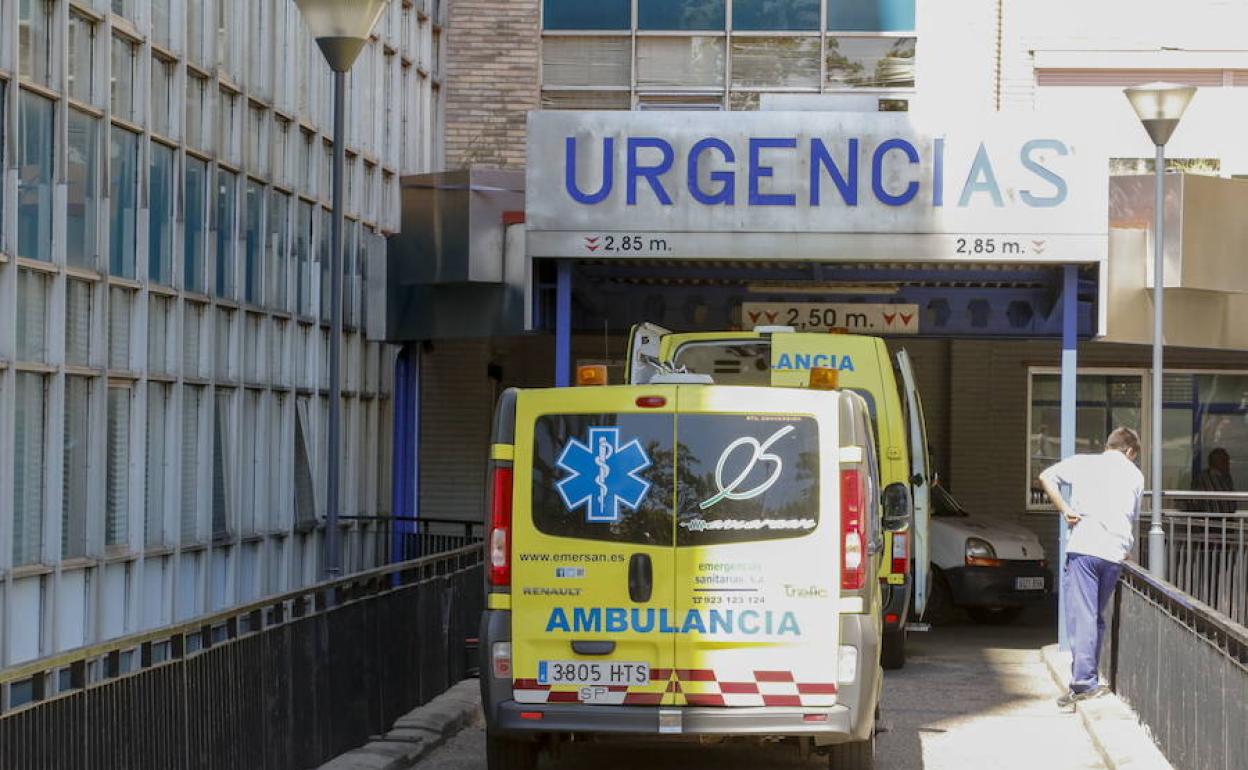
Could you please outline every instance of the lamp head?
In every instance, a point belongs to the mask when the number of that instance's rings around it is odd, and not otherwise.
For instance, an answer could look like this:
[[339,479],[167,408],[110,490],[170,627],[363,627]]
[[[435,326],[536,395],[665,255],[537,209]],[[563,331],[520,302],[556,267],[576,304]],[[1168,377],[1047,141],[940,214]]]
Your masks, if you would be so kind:
[[1155,145],[1164,146],[1169,140],[1197,90],[1194,86],[1189,86],[1171,83],[1156,82],[1127,88],[1124,92],[1141,122]]
[[387,0],[294,0],[331,69],[336,72],[347,72],[368,40],[370,34],[386,4]]

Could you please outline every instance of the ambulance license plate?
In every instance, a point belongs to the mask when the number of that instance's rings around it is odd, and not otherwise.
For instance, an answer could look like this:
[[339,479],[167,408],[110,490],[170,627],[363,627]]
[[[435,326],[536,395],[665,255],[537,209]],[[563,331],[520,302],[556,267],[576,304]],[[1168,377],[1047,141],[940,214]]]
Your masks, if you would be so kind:
[[1019,577],[1015,579],[1015,590],[1022,591],[1026,591],[1043,590],[1045,585],[1045,579],[1042,577]]
[[639,686],[649,684],[650,680],[649,664],[642,662],[627,662],[607,661],[597,662],[575,661],[539,661],[537,682],[542,685],[623,685]]

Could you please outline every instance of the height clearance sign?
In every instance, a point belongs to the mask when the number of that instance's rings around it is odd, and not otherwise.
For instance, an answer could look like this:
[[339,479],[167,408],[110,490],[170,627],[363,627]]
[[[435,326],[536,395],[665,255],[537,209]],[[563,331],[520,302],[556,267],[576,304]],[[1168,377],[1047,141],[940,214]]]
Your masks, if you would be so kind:
[[530,255],[538,257],[720,258],[821,260],[1099,262],[1107,257],[1108,183],[1106,152],[1069,125],[1059,125],[1033,113],[1024,117],[990,116],[958,126],[929,125],[905,113],[758,112],[538,112],[530,113],[526,204]]

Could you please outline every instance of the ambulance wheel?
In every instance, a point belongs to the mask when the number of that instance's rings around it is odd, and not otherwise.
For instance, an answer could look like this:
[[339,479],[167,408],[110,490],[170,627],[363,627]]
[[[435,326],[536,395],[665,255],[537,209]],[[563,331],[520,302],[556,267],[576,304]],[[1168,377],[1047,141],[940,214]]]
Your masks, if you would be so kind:
[[904,667],[906,660],[906,634],[904,628],[896,631],[884,633],[881,649],[881,667],[887,670],[896,670]]
[[828,756],[830,770],[870,770],[874,769],[875,747],[875,738],[874,733],[868,740],[838,744],[831,747]]
[[539,743],[514,740],[492,736],[487,733],[486,745],[487,765],[488,770],[536,770],[538,761]]

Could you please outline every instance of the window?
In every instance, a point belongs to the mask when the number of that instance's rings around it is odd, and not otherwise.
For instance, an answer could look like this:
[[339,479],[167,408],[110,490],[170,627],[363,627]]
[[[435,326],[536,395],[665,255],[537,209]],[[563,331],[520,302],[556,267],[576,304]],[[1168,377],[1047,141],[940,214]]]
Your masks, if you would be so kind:
[[[680,416],[677,421],[676,473],[682,484],[676,492],[677,518],[676,541],[680,546],[699,546],[800,537],[813,531],[819,522],[819,475],[809,470],[819,467],[818,426],[813,417],[759,420],[748,415],[716,415],[694,414]],[[745,490],[763,487],[772,473],[780,480],[754,499],[739,500],[709,493],[717,488],[716,473],[727,468],[733,479],[742,473],[739,488]],[[774,467],[746,466],[747,451],[732,455],[730,448],[744,437],[769,446],[776,459]],[[726,525],[763,522],[764,528],[739,529]]]
[[170,412],[171,386],[163,383],[151,382],[147,385],[147,422],[145,432],[144,524],[144,544],[150,547],[162,545],[165,541],[164,523],[165,495],[167,472],[167,448],[166,427]]
[[121,36],[114,36],[112,44],[111,107],[114,117],[133,122],[138,122],[138,108],[134,87],[137,81],[136,74],[137,44],[129,39]]
[[271,95],[272,65],[274,50],[274,43],[271,26],[272,24],[273,10],[270,0],[250,0],[249,5],[248,36],[248,62],[247,77],[251,92],[266,99]]
[[52,78],[51,50],[52,20],[52,3],[45,0],[19,0],[18,5],[18,75],[45,86],[50,86]]
[[266,118],[266,113],[264,109],[253,106],[249,109],[247,140],[247,161],[249,170],[253,173],[266,177],[270,176],[269,155],[269,147],[265,140],[264,126]]
[[244,235],[244,253],[243,298],[246,303],[257,304],[262,302],[261,289],[262,247],[265,224],[263,220],[262,207],[264,195],[264,187],[259,183],[248,179],[246,186],[243,229]]
[[183,286],[185,290],[205,294],[205,283],[204,266],[207,258],[208,226],[206,207],[208,194],[208,166],[206,162],[188,155],[185,162],[184,204],[184,227]]
[[186,0],[186,22],[188,54],[191,61],[203,67],[209,67],[215,50],[212,44],[215,39],[215,28],[205,19],[205,0]]
[[229,534],[232,521],[230,459],[234,457],[231,439],[230,422],[231,401],[234,391],[227,389],[217,389],[214,403],[214,417],[212,495],[212,533],[214,538],[225,536]]
[[725,74],[725,51],[723,38],[707,36],[687,37],[657,37],[637,38],[637,84],[639,88],[679,88],[686,89],[691,87],[718,88],[723,87]]
[[108,347],[108,365],[110,369],[127,371],[131,369],[132,309],[135,293],[131,290],[115,286],[109,288]]
[[297,313],[303,316],[311,315],[312,255],[312,238],[314,214],[313,204],[299,200],[299,210],[296,225],[296,235],[293,242],[296,263]]
[[12,562],[15,567],[42,561],[44,510],[44,492],[45,410],[46,376],[34,373],[16,372],[15,379],[14,458]]
[[237,178],[236,174],[220,169],[217,175],[217,186],[214,210],[213,227],[216,242],[215,261],[215,278],[214,289],[217,296],[229,298],[235,294],[234,237],[234,226]]
[[327,209],[318,208],[320,216],[320,230],[318,258],[319,262],[320,284],[320,317],[322,321],[330,320],[331,299],[330,295],[331,255],[333,250],[331,246],[331,227],[332,215]]
[[299,396],[296,400],[296,414],[294,422],[294,512],[296,524],[312,524],[317,518],[316,496],[311,467],[311,459],[314,455],[311,447],[310,418],[311,406],[309,396]]
[[90,362],[90,332],[92,321],[93,295],[93,283],[74,279],[68,279],[66,285],[66,333],[65,352],[67,365],[88,366]]
[[107,420],[105,522],[105,546],[123,546],[127,544],[129,526],[129,452],[131,391],[128,386],[108,387]]
[[266,289],[266,299],[269,305],[280,310],[288,310],[288,275],[286,249],[287,243],[287,225],[290,207],[290,196],[274,189],[269,196],[268,221],[268,233],[266,241],[267,264]]
[[733,39],[731,47],[732,59],[732,87],[791,88],[802,87],[818,90],[820,74],[820,40],[816,37],[749,37]]
[[215,350],[214,360],[216,377],[221,380],[233,379],[233,371],[230,353],[231,347],[231,340],[234,312],[223,308],[218,308],[216,312],[216,320],[214,336]]
[[820,0],[733,0],[733,31],[817,31],[820,25]]
[[151,26],[152,42],[167,49],[172,47],[171,0],[151,0]]
[[181,509],[180,513],[181,535],[181,543],[193,543],[199,541],[201,537],[198,519],[199,463],[199,447],[200,419],[205,389],[201,386],[183,386],[181,446],[180,456],[181,470]]
[[134,279],[136,275],[137,180],[139,145],[140,135],[115,127],[110,131],[111,143],[110,162],[111,166],[109,251],[109,271],[112,275]]
[[148,307],[147,368],[153,373],[161,374],[172,373],[172,369],[168,351],[170,324],[174,302],[172,298],[153,293],[149,294]]
[[637,0],[637,25],[639,30],[721,30],[725,28],[725,0]]
[[236,54],[234,42],[230,35],[231,31],[231,17],[236,9],[234,0],[218,0],[216,4],[217,8],[217,64],[228,72],[236,74]]
[[587,3],[582,0],[544,0],[543,15],[545,29],[552,30],[628,30],[631,26],[631,13],[630,0],[599,0],[599,2]]
[[260,421],[261,390],[246,389],[243,393],[243,425],[251,427],[240,432],[242,499],[242,506],[240,510],[240,531],[244,534],[254,534],[257,530],[257,512],[264,504],[262,493],[265,483],[261,473],[261,460],[264,450],[262,438],[265,425]]
[[17,273],[16,334],[16,353],[19,360],[35,362],[46,362],[48,347],[47,333],[49,296],[51,287],[51,277],[43,273],[27,269],[19,269]]
[[154,55],[151,60],[151,102],[149,126],[152,132],[160,135],[173,136],[175,123],[171,106],[173,101],[172,92],[176,66],[174,62]]
[[88,493],[89,472],[92,461],[89,439],[90,431],[90,397],[92,380],[85,377],[70,376],[65,378],[65,410],[62,473],[62,532],[61,553],[62,559],[87,556],[87,529],[88,513],[91,503]]
[[68,58],[67,91],[70,98],[89,104],[95,104],[94,73],[94,46],[96,39],[96,25],[93,21],[71,12],[69,16],[68,35]]
[[149,255],[148,277],[151,282],[169,285],[173,284],[173,242],[174,236],[173,207],[175,150],[158,142],[150,142],[149,218]]
[[70,108],[68,112],[68,144],[66,150],[67,173],[66,182],[67,207],[66,222],[66,262],[74,266],[92,268],[96,267],[97,243],[98,199],[97,179],[98,175],[100,119]]
[[133,20],[137,19],[137,11],[136,6],[137,0],[111,0],[111,9],[113,13],[127,18]]
[[273,162],[273,180],[276,184],[287,185],[291,184],[287,162],[287,154],[289,145],[290,121],[279,117],[275,119],[273,129],[272,156]]
[[206,306],[197,302],[186,302],[184,306],[185,310],[182,337],[182,353],[183,373],[185,377],[200,377],[202,372],[201,347],[202,332],[204,315]]
[[604,87],[614,86],[627,88],[630,84],[633,47],[630,38],[576,37],[559,36],[545,39],[542,49],[542,83],[547,86]]
[[17,250],[18,256],[51,262],[53,193],[54,123],[55,102],[23,89],[19,96],[18,147],[18,237]]
[[[1140,430],[1144,382],[1142,374],[1133,373],[1111,374],[1087,374],[1080,372],[1077,380],[1075,452],[1080,453],[1094,453],[1102,451],[1105,440],[1112,429],[1120,425]],[[1060,434],[1060,375],[1034,373],[1031,379],[1031,402],[1029,420],[1029,506],[1045,506],[1047,498],[1038,481],[1041,472],[1061,459]]]
[[186,80],[186,102],[185,106],[186,114],[185,123],[186,139],[188,146],[202,150],[208,149],[204,123],[209,92],[207,79],[188,72]]
[[915,0],[828,0],[827,22],[829,31],[911,31],[915,29]]
[[[538,416],[534,426],[532,508],[533,523],[540,532],[552,536],[656,545],[671,545],[673,535],[671,474],[656,472],[646,478],[651,483],[635,500],[635,506],[609,510],[600,505],[594,510],[593,498],[571,511],[565,503],[558,484],[567,474],[559,465],[565,451],[569,451],[593,464],[593,456],[588,446],[595,444],[591,430],[605,427],[618,432],[618,449],[639,452],[639,461],[648,459],[660,465],[673,463],[674,416],[657,414],[561,415]],[[626,450],[634,441],[638,442],[634,450]],[[609,520],[616,513],[620,514],[618,520]],[[580,500],[584,496],[574,493],[573,497]]]
[[889,38],[829,37],[825,53],[828,88],[878,88],[913,87],[915,80],[914,70],[915,38]]
[[236,138],[236,112],[238,105],[238,96],[233,92],[221,90],[219,94],[217,117],[217,126],[216,147],[217,151],[228,163],[238,163],[238,148]]

